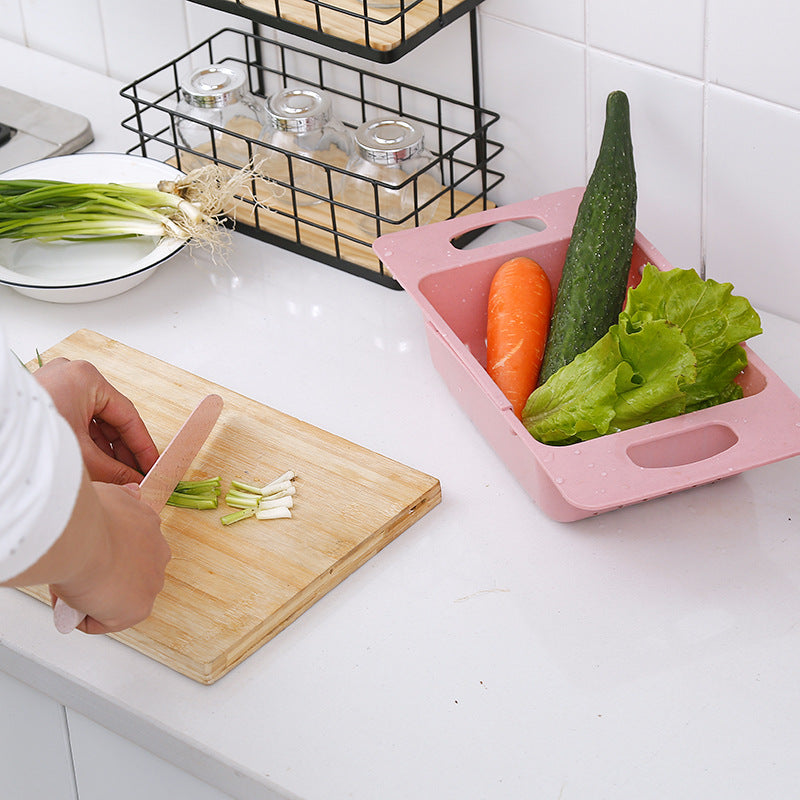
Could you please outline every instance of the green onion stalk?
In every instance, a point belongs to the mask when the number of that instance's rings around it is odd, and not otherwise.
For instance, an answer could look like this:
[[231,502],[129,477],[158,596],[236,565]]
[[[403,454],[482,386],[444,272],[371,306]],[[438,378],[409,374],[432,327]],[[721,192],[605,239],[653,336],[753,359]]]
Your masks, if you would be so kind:
[[155,186],[114,183],[76,183],[39,179],[0,179],[0,238],[19,240],[34,239],[45,242],[128,238],[138,236],[168,237],[182,241],[192,240],[212,244],[217,241],[225,208],[250,184],[257,173],[247,168],[237,172],[225,171],[216,165],[210,165],[193,171],[175,181],[162,181]]
[[203,509],[216,509],[218,505],[218,497],[221,492],[221,480],[219,476],[200,480],[183,480],[178,483],[167,501],[167,505],[184,508]]

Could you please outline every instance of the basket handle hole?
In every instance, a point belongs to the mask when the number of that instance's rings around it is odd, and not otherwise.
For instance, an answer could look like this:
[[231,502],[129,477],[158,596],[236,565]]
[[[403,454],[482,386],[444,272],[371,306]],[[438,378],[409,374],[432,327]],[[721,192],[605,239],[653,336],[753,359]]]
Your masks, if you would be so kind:
[[675,434],[669,434],[630,446],[627,450],[627,454],[631,461],[638,466],[649,469],[676,467],[701,461],[719,455],[734,446],[740,439],[729,426],[719,423],[712,424]]
[[452,246],[459,250],[472,250],[488,245],[508,242],[529,235],[531,231],[540,232],[547,228],[547,224],[541,219],[537,217],[529,217],[519,219],[502,221],[494,224],[478,227],[462,233],[450,241]]

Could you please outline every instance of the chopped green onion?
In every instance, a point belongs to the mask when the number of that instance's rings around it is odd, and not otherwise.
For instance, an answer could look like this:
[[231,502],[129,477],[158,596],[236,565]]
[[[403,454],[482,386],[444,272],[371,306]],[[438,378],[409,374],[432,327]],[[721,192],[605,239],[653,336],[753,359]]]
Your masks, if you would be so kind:
[[218,496],[221,492],[221,481],[219,477],[209,479],[180,481],[168,499],[166,504],[177,507],[200,509],[212,509],[218,507]]
[[231,480],[231,488],[245,493],[258,495],[261,494],[261,490],[255,486],[251,485],[239,480]]
[[285,481],[285,482],[273,485],[269,492],[265,492],[263,496],[266,497],[281,497],[287,495],[291,495],[295,494],[296,490],[295,486],[289,481]]
[[278,485],[282,485],[289,482],[295,478],[295,473],[291,470],[284,473],[262,488],[260,492],[264,495],[273,493]]
[[293,507],[293,500],[292,496],[286,495],[284,496],[269,499],[265,498],[259,501],[258,508],[262,510],[273,508],[289,508]]
[[261,520],[283,518],[291,518],[291,511],[287,508],[272,508],[255,511],[256,518]]
[[185,493],[202,494],[212,492],[218,495],[221,493],[221,480],[219,476],[202,480],[192,481],[188,480],[180,481],[176,486],[175,491]]
[[243,509],[246,508],[258,508],[258,500],[255,498],[232,497],[228,494],[225,499],[226,504],[231,507]]
[[295,477],[294,471],[288,471],[261,488],[238,479],[232,480],[230,487],[224,498],[227,505],[240,510],[222,517],[222,524],[227,525],[252,516],[262,519],[292,518],[293,497],[297,490],[292,482]]
[[221,520],[222,525],[229,525],[239,521],[248,517],[254,516],[256,512],[254,508],[247,509],[243,509],[233,512],[222,517]]
[[259,494],[238,489],[234,488],[230,488],[226,496],[227,497],[234,498],[247,499],[245,500],[253,499],[257,500],[262,496]]
[[218,507],[218,500],[216,496],[211,497],[203,495],[188,493],[173,492],[167,500],[167,504],[176,507],[199,509],[199,510],[208,509],[214,509]]

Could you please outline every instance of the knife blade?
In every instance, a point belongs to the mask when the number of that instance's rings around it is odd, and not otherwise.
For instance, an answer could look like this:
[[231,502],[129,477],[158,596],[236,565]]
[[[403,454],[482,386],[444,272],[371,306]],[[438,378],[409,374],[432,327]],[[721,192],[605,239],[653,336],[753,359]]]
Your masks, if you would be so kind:
[[210,434],[222,410],[223,402],[219,395],[209,394],[201,401],[179,430],[140,483],[141,500],[159,513],[162,509],[170,496]]
[[[223,405],[223,400],[219,395],[211,394],[203,398],[178,431],[140,483],[140,496],[142,501],[156,511],[160,513],[170,496],[210,434],[220,415]],[[54,621],[56,629],[61,633],[68,633],[75,629],[84,618],[84,614],[72,608],[58,597],[54,607]]]

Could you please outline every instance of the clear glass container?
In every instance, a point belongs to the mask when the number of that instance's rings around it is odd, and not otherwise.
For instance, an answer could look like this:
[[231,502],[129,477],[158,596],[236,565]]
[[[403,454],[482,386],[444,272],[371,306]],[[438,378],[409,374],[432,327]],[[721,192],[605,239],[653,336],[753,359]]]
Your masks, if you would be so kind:
[[210,64],[195,69],[180,85],[181,99],[176,109],[189,118],[177,118],[178,140],[197,154],[216,155],[216,159],[244,166],[250,159],[248,143],[240,138],[211,130],[210,125],[217,126],[251,138],[258,138],[263,124],[260,101],[248,91],[245,73],[237,67]]
[[[351,148],[350,139],[344,124],[334,116],[330,98],[324,91],[313,88],[298,88],[288,87],[270,96],[265,105],[266,122],[261,134],[261,139],[275,149],[264,148],[257,167],[261,173],[286,187],[277,186],[275,193],[275,202],[288,205],[311,205],[330,199],[338,191]],[[334,166],[339,169],[327,169],[322,165]]]
[[414,227],[432,221],[438,204],[437,194],[442,191],[442,185],[428,169],[435,161],[433,155],[425,149],[423,129],[415,122],[395,116],[365,121],[354,133],[355,151],[347,166],[348,173],[343,184],[341,202],[354,208],[349,213],[361,229],[372,236],[381,235],[395,230]]
[[263,125],[262,104],[247,88],[245,73],[236,66],[210,64],[196,69],[182,82],[180,87],[181,99],[176,109],[189,119],[178,118],[178,135],[182,144],[199,154],[213,155],[215,150],[218,159],[244,165],[251,159],[247,142],[236,136],[229,136],[211,129],[210,124],[252,138],[258,138]]

